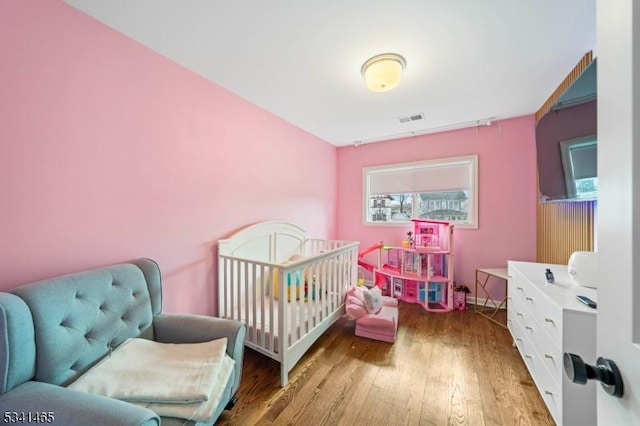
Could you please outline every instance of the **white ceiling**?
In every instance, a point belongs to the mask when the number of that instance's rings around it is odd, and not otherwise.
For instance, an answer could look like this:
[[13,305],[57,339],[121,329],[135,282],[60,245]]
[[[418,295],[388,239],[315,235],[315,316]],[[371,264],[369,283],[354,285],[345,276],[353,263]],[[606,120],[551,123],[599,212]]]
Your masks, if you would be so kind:
[[[442,129],[492,118],[510,118],[534,113],[586,52],[596,48],[595,0],[334,0],[312,1],[290,0],[107,0],[64,0],[69,4],[234,93],[330,143],[338,146]],[[369,57],[386,52],[398,53],[406,58],[407,66],[401,85],[394,91],[383,93],[367,92],[360,72],[361,66]],[[425,120],[401,124],[398,117],[424,112]]]

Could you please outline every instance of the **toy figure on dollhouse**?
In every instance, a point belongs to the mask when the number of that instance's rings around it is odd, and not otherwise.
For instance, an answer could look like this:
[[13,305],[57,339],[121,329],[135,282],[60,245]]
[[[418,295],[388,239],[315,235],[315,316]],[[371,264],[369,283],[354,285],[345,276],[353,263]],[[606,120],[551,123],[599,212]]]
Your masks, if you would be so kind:
[[412,231],[408,231],[407,234],[407,239],[408,247],[410,248],[414,248],[415,242],[415,241],[413,237],[413,233]]

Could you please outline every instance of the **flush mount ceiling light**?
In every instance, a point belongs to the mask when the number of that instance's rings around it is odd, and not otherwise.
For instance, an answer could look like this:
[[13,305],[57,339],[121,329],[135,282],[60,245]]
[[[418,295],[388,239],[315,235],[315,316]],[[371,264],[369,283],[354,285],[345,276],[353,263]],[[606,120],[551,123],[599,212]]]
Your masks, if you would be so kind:
[[361,72],[365,80],[368,89],[375,92],[383,92],[391,90],[399,85],[402,73],[406,65],[405,59],[400,55],[392,53],[385,53],[373,57],[366,61],[361,68]]

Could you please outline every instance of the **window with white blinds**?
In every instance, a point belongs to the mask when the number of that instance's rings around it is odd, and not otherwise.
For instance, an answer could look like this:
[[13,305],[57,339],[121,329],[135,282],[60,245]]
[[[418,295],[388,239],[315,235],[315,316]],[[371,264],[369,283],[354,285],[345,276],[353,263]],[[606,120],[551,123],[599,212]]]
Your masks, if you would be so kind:
[[576,180],[583,179],[593,178],[597,176],[597,146],[595,141],[591,143],[577,146],[570,149],[571,164],[573,169],[573,175]]
[[575,198],[580,199],[593,199],[597,197],[597,141],[595,136],[588,136],[560,142],[560,149],[567,194],[567,198],[571,199]]
[[364,222],[370,224],[398,223],[405,224],[413,217],[446,220],[464,227],[477,228],[477,155],[449,158],[370,167],[363,168],[363,210]]

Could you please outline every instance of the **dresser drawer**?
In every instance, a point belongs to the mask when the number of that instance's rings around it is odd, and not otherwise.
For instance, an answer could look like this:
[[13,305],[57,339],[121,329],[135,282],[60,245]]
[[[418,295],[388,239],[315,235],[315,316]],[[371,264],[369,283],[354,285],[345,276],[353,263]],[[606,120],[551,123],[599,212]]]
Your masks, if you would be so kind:
[[517,309],[517,305],[510,296],[507,300],[508,305],[507,312],[507,328],[511,330],[511,324],[516,322],[517,321],[515,317],[516,315],[515,313]]
[[529,341],[531,346],[536,350],[544,366],[555,383],[559,386],[561,386],[563,370],[562,349],[560,345],[552,339],[549,336],[538,321],[525,318],[524,322],[523,331],[525,338]]
[[513,338],[514,343],[518,349],[523,358],[525,349],[528,353],[530,350],[529,345],[530,345],[526,338],[523,327],[521,325],[518,320],[514,320],[508,323],[508,327],[511,334]]
[[511,306],[509,308],[510,313],[514,321],[516,322],[524,329],[528,322],[533,321],[533,317],[523,306],[522,302],[518,300],[518,301]]
[[556,344],[560,346],[562,335],[562,309],[555,305],[549,303],[540,295],[537,296],[533,295],[528,297],[524,305],[525,309],[529,311],[535,320]]

